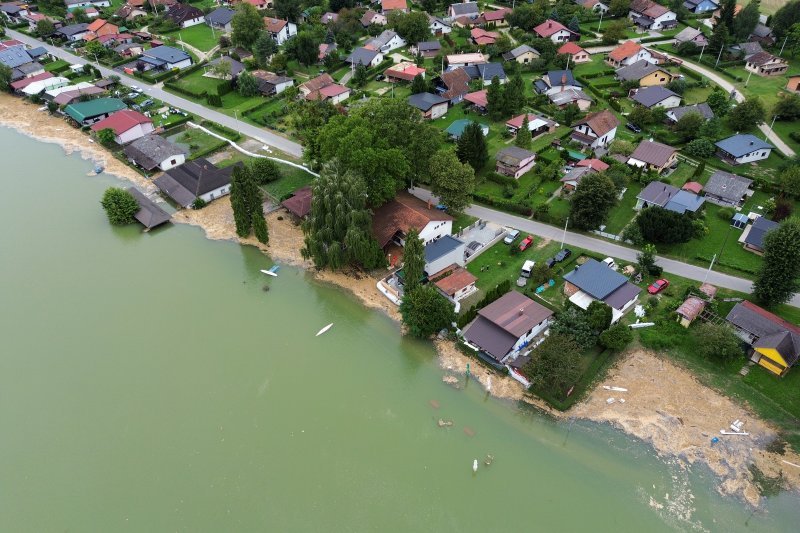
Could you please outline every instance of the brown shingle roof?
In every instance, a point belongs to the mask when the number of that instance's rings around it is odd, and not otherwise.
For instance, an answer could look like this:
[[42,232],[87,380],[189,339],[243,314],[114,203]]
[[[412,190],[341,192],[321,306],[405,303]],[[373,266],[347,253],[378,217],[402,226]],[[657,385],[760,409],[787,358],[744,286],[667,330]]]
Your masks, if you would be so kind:
[[264,23],[267,31],[271,33],[278,33],[287,25],[288,21],[280,19],[269,17],[264,17]]
[[518,338],[547,318],[553,315],[552,311],[517,291],[511,291],[479,311],[479,315],[485,318]]
[[615,115],[609,110],[603,110],[588,115],[583,119],[575,123],[575,126],[585,124],[589,126],[599,138],[620,125],[619,121]]
[[467,270],[461,267],[457,267],[446,277],[436,282],[436,286],[446,294],[452,297],[457,292],[475,282],[477,278]]
[[660,167],[666,164],[676,149],[670,146],[654,141],[642,141],[633,152],[630,157],[646,163]]
[[441,79],[448,90],[441,94],[445,98],[452,99],[456,97],[464,95],[470,92],[470,88],[469,85],[470,79],[469,75],[464,68],[458,68],[451,71],[441,73]]
[[306,89],[310,92],[318,91],[322,88],[335,83],[332,77],[328,73],[324,73],[300,85],[300,89]]
[[291,213],[300,218],[304,218],[310,211],[312,198],[312,186],[306,186],[294,192],[293,196],[281,202],[281,205],[287,209]]
[[399,193],[395,198],[375,210],[372,223],[372,230],[375,237],[381,247],[386,246],[398,231],[408,233],[413,227],[421,231],[430,221],[453,221],[452,217],[444,212],[428,206],[425,202],[404,191]]

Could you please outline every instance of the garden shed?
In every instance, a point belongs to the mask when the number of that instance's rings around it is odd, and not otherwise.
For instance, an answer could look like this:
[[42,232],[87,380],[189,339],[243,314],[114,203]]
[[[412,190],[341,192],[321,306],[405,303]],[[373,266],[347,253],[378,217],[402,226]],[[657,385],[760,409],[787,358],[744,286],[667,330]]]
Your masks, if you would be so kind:
[[738,229],[744,229],[747,225],[749,223],[749,219],[747,215],[740,213],[735,213],[731,220],[731,226],[732,226]]

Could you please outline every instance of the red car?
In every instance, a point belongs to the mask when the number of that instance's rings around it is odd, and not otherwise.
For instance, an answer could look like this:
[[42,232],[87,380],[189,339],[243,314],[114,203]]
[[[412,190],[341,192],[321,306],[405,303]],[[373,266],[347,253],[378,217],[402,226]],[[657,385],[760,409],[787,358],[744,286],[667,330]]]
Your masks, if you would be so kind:
[[529,235],[520,243],[519,247],[520,251],[523,251],[530,247],[533,242],[534,238],[533,236]]
[[648,288],[648,292],[651,294],[656,294],[664,289],[669,286],[669,281],[665,279],[659,279],[652,283]]

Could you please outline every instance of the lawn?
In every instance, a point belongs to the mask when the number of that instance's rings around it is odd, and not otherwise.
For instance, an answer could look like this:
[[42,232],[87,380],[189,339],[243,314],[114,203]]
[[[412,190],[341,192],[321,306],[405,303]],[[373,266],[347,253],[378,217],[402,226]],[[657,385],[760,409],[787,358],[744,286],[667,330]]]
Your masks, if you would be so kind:
[[218,40],[222,33],[218,31],[212,32],[211,28],[205,24],[199,24],[168,33],[169,37],[182,41],[204,52],[208,52],[218,44]]
[[207,153],[215,147],[227,146],[227,142],[216,138],[198,129],[188,129],[188,128],[167,138],[169,140],[189,150],[190,152],[190,159],[194,158],[196,154]]
[[64,60],[57,60],[51,62],[44,65],[44,70],[47,72],[59,72],[63,70],[68,67],[70,63]]
[[277,163],[281,169],[283,177],[266,185],[262,188],[273,197],[279,200],[296,190],[310,184],[315,177],[305,171],[289,165]]
[[209,94],[217,94],[218,87],[226,81],[216,78],[204,76],[205,72],[202,68],[180,79],[174,80],[174,83],[180,87],[195,92],[205,92]]
[[573,67],[573,71],[576,76],[583,76],[613,69],[604,62],[604,54],[595,54],[590,56],[591,60],[590,62],[575,64]]
[[452,230],[453,234],[460,232],[464,228],[470,225],[476,221],[478,217],[476,217],[462,213],[455,217],[453,221]]
[[627,189],[622,198],[610,212],[606,224],[605,232],[618,235],[622,230],[632,219],[636,213],[633,209],[636,203],[638,194],[642,191],[642,185],[637,182],[632,181],[628,184]]

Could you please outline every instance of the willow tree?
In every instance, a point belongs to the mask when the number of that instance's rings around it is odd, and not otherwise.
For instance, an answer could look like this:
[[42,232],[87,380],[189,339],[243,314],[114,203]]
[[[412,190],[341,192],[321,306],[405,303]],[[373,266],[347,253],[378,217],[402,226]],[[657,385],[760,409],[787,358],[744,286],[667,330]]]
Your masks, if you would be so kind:
[[346,266],[355,266],[371,269],[385,264],[384,255],[371,233],[371,215],[367,207],[367,193],[363,179],[351,172],[341,170],[337,161],[333,161],[323,167],[320,177],[316,179],[312,187],[312,196],[311,209],[307,219],[302,226],[304,234],[304,246],[301,251],[304,258],[312,260],[317,268],[341,269]]
[[419,232],[415,229],[411,229],[407,235],[405,241],[403,256],[404,287],[407,292],[419,285],[424,273],[425,262],[424,253],[424,246],[422,241],[419,236]]

